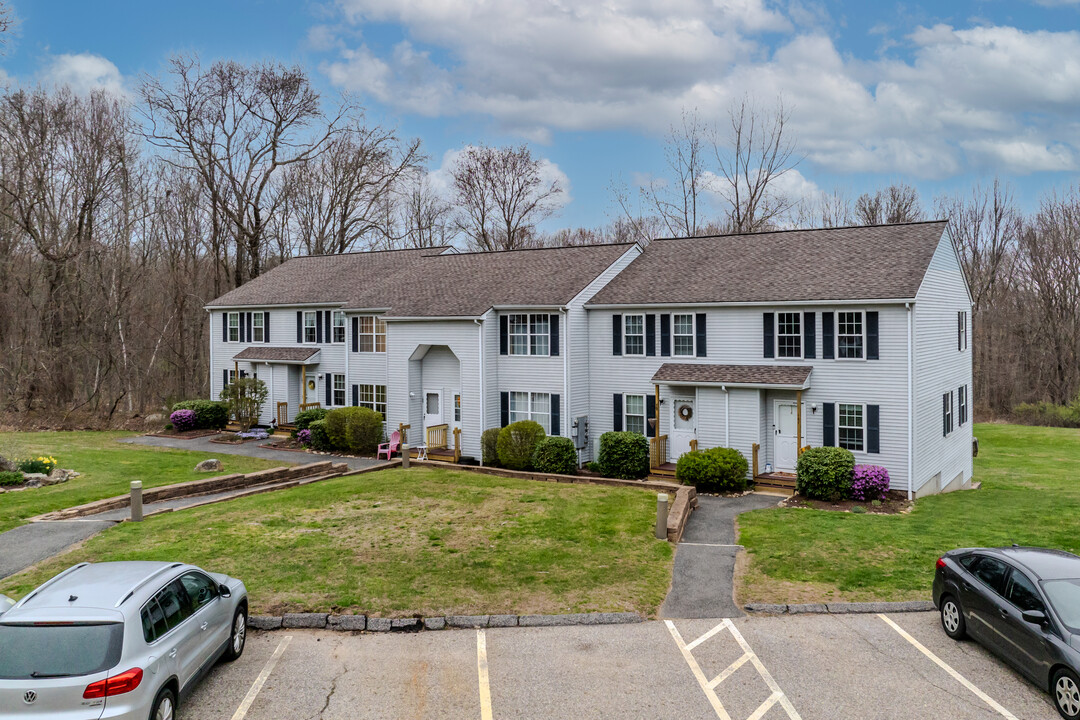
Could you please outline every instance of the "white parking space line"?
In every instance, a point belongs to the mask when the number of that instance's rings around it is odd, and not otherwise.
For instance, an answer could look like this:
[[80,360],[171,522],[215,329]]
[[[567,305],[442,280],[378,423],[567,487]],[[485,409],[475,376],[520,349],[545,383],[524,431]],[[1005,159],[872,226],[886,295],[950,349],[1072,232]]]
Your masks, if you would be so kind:
[[484,629],[477,629],[477,653],[479,688],[482,720],[492,720],[493,716],[492,712],[486,644],[486,637]]
[[[725,620],[692,642],[686,644],[672,621],[666,620],[666,625],[695,677],[720,720],[731,720],[731,716],[724,707],[715,689],[749,660],[772,693],[746,720],[759,720],[778,702],[791,720],[802,720],[790,701],[738,630],[729,619]],[[692,650],[721,632],[726,629],[744,651],[742,655],[712,680],[707,680],[699,664],[693,655]]]
[[982,700],[1000,715],[1009,720],[1018,720],[1015,716],[945,662],[929,650],[892,620],[883,614],[877,615],[919,651],[944,670],[962,685]]
[[291,641],[292,636],[285,636],[256,679],[238,708],[230,720],[243,720],[280,658]]

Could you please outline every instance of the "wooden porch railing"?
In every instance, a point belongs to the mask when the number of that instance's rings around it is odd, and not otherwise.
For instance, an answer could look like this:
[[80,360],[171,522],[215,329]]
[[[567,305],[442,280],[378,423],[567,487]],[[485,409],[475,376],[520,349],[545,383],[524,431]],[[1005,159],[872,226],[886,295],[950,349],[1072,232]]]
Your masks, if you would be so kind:
[[461,455],[460,428],[456,427],[453,432],[454,440],[454,463],[459,463]]
[[759,452],[760,446],[757,442],[752,445],[752,467],[753,477],[756,478],[759,476]]
[[283,426],[288,424],[288,402],[278,402],[276,405],[277,426]]
[[400,443],[404,444],[408,443],[407,431],[411,428],[410,424],[399,423],[398,431],[400,436]]
[[447,424],[440,425],[432,426],[426,428],[426,443],[428,451],[434,450],[447,449],[447,436],[449,428]]
[[696,438],[692,438],[689,443],[691,452],[696,452],[698,449],[698,441]]
[[812,447],[809,445],[807,445],[800,448],[799,448],[798,452],[798,456],[800,456],[806,451],[810,449]]
[[300,412],[307,411],[305,410],[320,408],[322,403],[318,402],[312,402],[310,403],[301,403],[299,406]]
[[657,468],[667,462],[667,447],[668,435],[660,435],[650,439],[650,468]]

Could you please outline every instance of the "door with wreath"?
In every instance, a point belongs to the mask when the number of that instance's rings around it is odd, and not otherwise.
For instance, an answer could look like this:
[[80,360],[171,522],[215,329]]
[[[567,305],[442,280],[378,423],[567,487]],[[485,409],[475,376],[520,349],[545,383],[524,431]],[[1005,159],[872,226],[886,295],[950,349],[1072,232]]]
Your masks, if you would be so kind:
[[691,441],[697,439],[696,430],[697,418],[694,398],[686,398],[674,397],[672,405],[673,411],[672,430],[669,436],[668,448],[669,462],[676,462],[681,455],[690,451],[691,447]]

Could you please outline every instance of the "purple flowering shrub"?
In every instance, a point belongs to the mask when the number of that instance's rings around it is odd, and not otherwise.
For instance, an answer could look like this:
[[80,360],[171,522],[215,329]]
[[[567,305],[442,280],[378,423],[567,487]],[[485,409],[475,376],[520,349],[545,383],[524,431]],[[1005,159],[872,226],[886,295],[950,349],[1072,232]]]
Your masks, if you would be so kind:
[[170,416],[170,420],[174,428],[178,432],[182,432],[196,429],[196,415],[195,411],[187,409],[182,409],[173,412]]
[[852,498],[860,501],[883,500],[889,488],[890,480],[888,472],[884,467],[873,465],[860,465],[855,465],[852,486]]
[[311,442],[311,431],[308,429],[303,429],[298,431],[297,435],[297,439],[304,447],[310,446]]

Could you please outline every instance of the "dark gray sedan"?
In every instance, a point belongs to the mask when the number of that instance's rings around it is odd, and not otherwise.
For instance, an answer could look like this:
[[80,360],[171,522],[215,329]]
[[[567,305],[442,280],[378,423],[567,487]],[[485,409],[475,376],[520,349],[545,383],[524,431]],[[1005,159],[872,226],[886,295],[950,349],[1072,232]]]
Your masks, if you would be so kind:
[[938,560],[933,587],[933,598],[946,634],[957,640],[970,636],[1013,666],[1037,685],[1050,693],[1060,714],[1067,718],[1080,718],[1080,557],[1063,551],[1014,546],[1006,548],[969,548],[950,551]]

